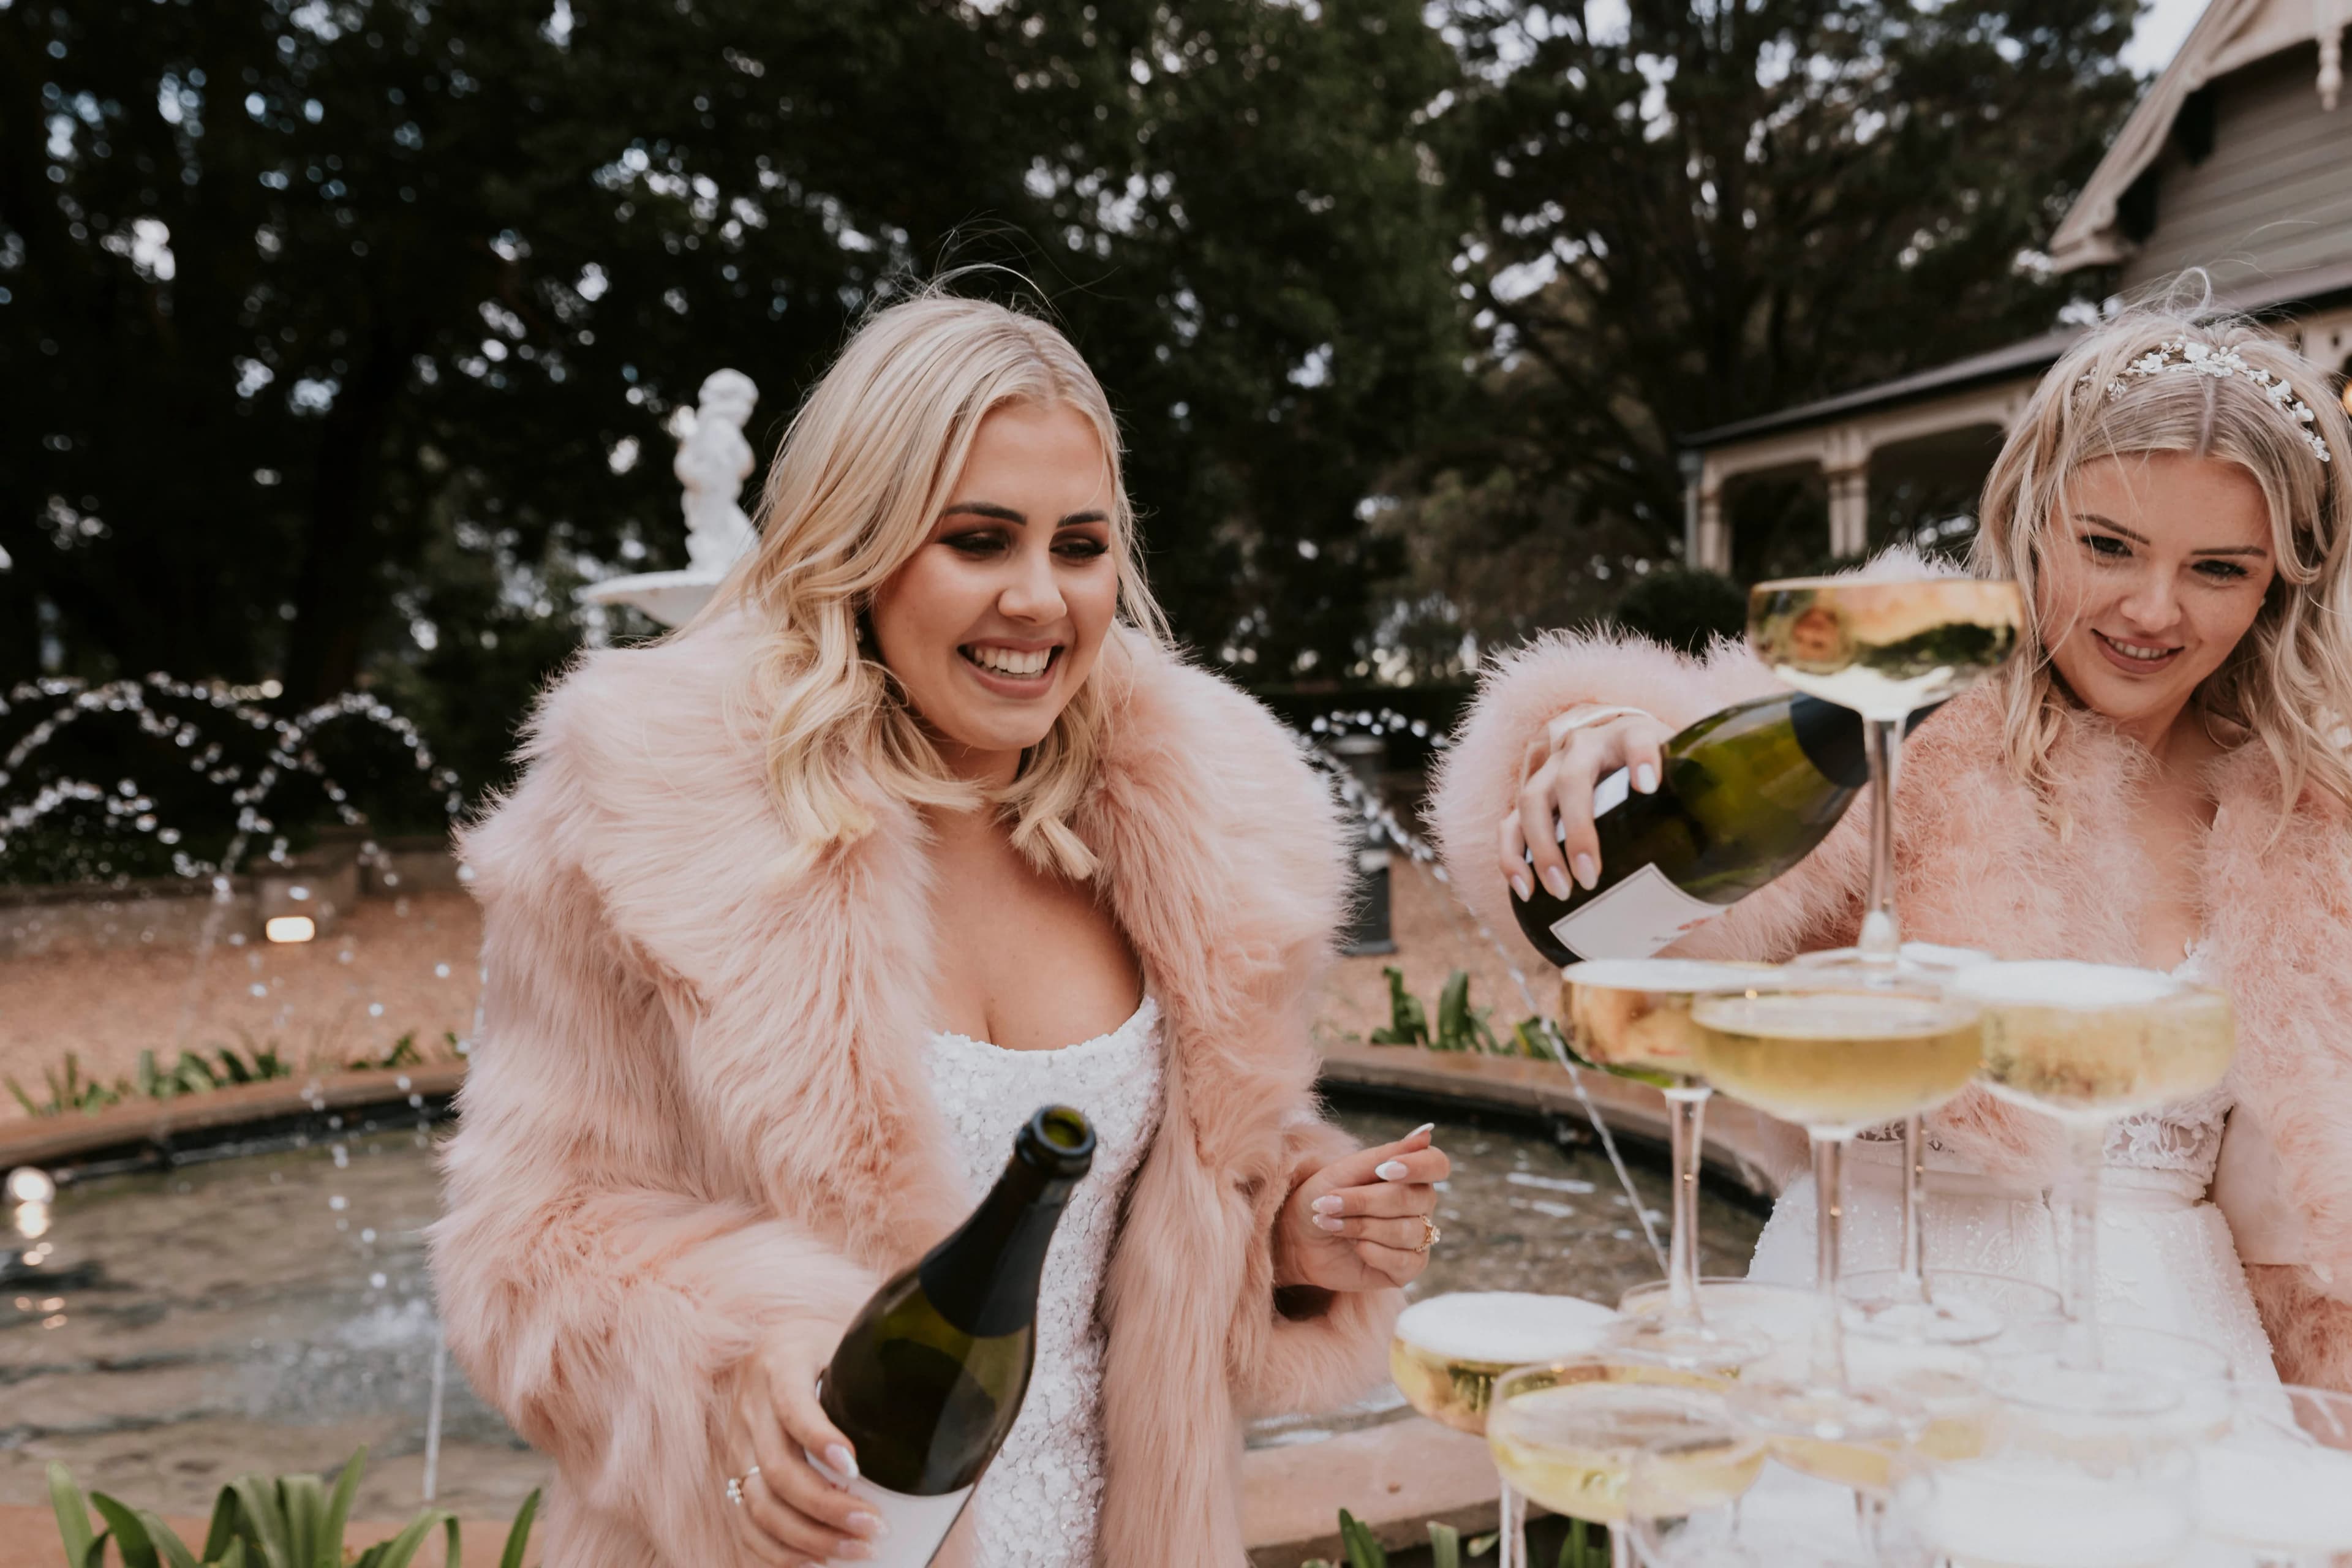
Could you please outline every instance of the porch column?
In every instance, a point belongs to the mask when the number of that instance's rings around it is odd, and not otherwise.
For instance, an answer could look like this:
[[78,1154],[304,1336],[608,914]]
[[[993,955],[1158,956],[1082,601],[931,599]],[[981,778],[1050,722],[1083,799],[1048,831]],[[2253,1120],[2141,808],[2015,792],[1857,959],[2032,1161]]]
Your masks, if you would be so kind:
[[1832,553],[1841,556],[1859,555],[1866,550],[1868,525],[1868,468],[1866,460],[1860,465],[1823,469],[1828,493],[1830,546]]

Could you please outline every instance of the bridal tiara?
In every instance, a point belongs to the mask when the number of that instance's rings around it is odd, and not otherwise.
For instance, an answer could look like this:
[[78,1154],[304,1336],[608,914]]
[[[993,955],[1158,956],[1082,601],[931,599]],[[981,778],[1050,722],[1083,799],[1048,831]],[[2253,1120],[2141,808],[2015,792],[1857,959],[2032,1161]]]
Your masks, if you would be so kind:
[[[2281,376],[2267,369],[2249,364],[2234,348],[2220,348],[2200,342],[2177,339],[2165,341],[2126,366],[2105,386],[2109,402],[2125,396],[2127,380],[2145,379],[2169,373],[2186,373],[2221,379],[2241,376],[2262,392],[2282,416],[2295,422],[2297,432],[2324,465],[2332,461],[2332,452],[2324,438],[2309,427],[2316,423],[2314,411]],[[2078,384],[2088,384],[2094,377],[2088,374],[2079,378]]]

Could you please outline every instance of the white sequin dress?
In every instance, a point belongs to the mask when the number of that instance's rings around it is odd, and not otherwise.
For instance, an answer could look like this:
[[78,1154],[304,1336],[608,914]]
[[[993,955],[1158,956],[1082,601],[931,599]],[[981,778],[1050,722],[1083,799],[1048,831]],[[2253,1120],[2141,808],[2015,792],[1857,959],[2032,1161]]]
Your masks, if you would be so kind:
[[[2271,1352],[2227,1221],[2208,1197],[2232,1100],[2225,1088],[2194,1100],[2119,1120],[2109,1131],[2101,1191],[2099,1310],[2102,1322],[2158,1330],[2201,1341],[2226,1353],[2239,1380],[2277,1381]],[[2060,1229],[2040,1191],[1969,1166],[1931,1146],[1927,1158],[1930,1191],[1924,1241],[1927,1268],[1973,1270],[2021,1278],[2063,1289]],[[1846,1271],[1896,1267],[1900,1244],[1900,1143],[1866,1140],[1849,1144],[1841,1262]],[[1783,1193],[1757,1246],[1750,1278],[1810,1285],[1814,1260],[1814,1186],[1808,1174]],[[2195,956],[2175,972],[2184,978],[2203,979]]]
[[932,1092],[954,1136],[955,1150],[972,1203],[995,1181],[1009,1155],[1013,1131],[1045,1104],[1067,1104],[1086,1113],[1094,1127],[1097,1146],[1088,1175],[1074,1191],[1047,1253],[1038,1306],[1035,1363],[1024,1405],[1005,1442],[978,1484],[971,1503],[980,1568],[1092,1568],[1103,1478],[1100,1391],[1105,1339],[1097,1306],[1122,1197],[1159,1127],[1164,1100],[1160,1011],[1148,994],[1134,1014],[1114,1032],[1057,1050],[1015,1051],[946,1032],[929,1037],[929,1058]]

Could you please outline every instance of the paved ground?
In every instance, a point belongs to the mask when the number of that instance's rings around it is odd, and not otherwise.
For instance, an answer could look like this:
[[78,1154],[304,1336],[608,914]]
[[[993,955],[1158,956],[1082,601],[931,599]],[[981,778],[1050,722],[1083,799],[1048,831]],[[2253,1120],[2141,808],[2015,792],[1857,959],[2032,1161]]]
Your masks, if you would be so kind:
[[[110,1079],[132,1071],[142,1048],[169,1061],[184,1047],[275,1046],[296,1061],[335,1062],[382,1052],[404,1033],[437,1051],[446,1032],[469,1034],[478,988],[478,912],[466,894],[447,892],[362,900],[353,917],[326,940],[305,945],[219,945],[199,964],[190,950],[157,948],[0,961],[0,1078],[13,1077],[41,1100],[43,1073],[74,1051],[85,1074]],[[1399,857],[1392,873],[1397,956],[1342,960],[1327,992],[1319,1026],[1329,1038],[1360,1037],[1390,1019],[1383,965],[1396,964],[1432,1010],[1449,970],[1471,970],[1473,1005],[1494,1008],[1494,1021],[1506,1028],[1530,1012],[1508,977],[1508,963],[1450,903],[1429,872]],[[23,1114],[12,1097],[0,1096],[0,1120]]]
[[[42,1074],[74,1051],[85,1074],[109,1079],[132,1071],[142,1048],[169,1062],[183,1048],[276,1047],[293,1060],[329,1063],[384,1052],[405,1032],[437,1054],[446,1031],[469,1032],[478,992],[479,921],[475,904],[462,892],[362,900],[352,917],[326,939],[309,944],[223,943],[203,958],[187,948],[152,948],[19,958],[0,962],[0,1077],[12,1077],[42,1100]],[[12,1096],[0,1095],[0,1119],[24,1114]]]

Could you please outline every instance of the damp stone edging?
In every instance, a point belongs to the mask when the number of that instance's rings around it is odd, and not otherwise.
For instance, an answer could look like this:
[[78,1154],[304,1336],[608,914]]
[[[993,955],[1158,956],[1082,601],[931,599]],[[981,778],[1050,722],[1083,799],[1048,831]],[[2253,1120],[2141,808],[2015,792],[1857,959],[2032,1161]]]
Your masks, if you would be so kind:
[[[260,941],[266,920],[278,914],[309,914],[321,938],[361,900],[460,889],[466,879],[445,836],[373,836],[359,828],[323,829],[315,847],[279,865],[258,859],[228,878],[227,898],[215,900],[214,878],[121,878],[102,883],[0,886],[0,960],[152,946],[169,948],[194,947],[205,939]],[[374,853],[362,857],[362,845],[373,842]]]
[[187,1142],[209,1142],[236,1129],[297,1121],[322,1115],[379,1108],[446,1105],[463,1079],[466,1064],[444,1062],[415,1067],[310,1074],[178,1096],[167,1100],[126,1102],[92,1114],[66,1113],[0,1121],[0,1171],[28,1165],[52,1169],[126,1158],[152,1157],[168,1164],[175,1146]]

